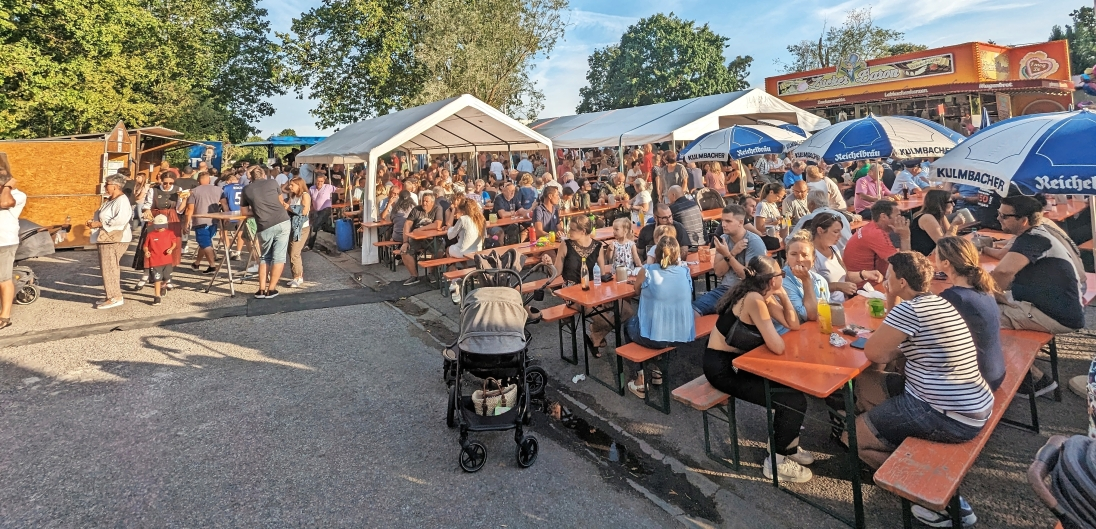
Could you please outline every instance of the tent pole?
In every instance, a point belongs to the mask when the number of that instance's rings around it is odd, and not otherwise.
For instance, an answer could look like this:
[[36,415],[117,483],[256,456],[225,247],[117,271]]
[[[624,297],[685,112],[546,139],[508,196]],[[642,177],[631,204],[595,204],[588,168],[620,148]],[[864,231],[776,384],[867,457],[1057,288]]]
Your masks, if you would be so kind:
[[[369,222],[374,219],[375,197],[374,191],[376,187],[378,157],[370,150],[367,165],[367,181],[362,194],[362,222]],[[362,245],[362,264],[374,264],[379,262],[377,250],[373,243],[379,240],[376,228],[363,230]]]
[[[1093,241],[1096,242],[1096,195],[1089,195],[1087,198],[1089,208],[1090,216],[1090,228],[1092,229]],[[1096,249],[1093,249],[1093,256],[1096,260]]]

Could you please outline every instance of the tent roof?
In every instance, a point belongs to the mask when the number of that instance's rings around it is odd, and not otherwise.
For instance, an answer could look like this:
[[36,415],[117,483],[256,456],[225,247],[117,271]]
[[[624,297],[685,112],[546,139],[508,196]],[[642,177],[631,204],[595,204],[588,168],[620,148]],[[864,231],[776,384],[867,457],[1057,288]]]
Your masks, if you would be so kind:
[[551,138],[556,147],[569,148],[602,147],[651,143],[666,141],[691,141],[703,134],[720,128],[720,117],[740,117],[752,123],[759,119],[783,116],[785,120],[797,124],[806,130],[816,130],[829,125],[827,120],[789,104],[759,89],[751,89],[742,91],[623,109],[540,120],[530,125],[533,129]]
[[441,152],[467,152],[487,147],[517,150],[539,150],[553,148],[550,140],[471,95],[464,95],[439,101],[351,124],[321,142],[302,151],[296,158],[297,162],[314,163],[356,163],[367,162],[371,152],[381,156],[393,150],[400,149],[412,154],[425,154]]

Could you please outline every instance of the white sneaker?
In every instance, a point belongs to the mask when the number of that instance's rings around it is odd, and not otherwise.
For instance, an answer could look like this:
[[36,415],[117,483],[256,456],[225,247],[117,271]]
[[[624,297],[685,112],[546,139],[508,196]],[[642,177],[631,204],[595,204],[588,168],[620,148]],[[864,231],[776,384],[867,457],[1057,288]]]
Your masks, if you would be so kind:
[[[793,460],[789,457],[783,457],[783,462],[780,462],[781,456],[777,456],[778,461],[777,465],[779,478],[781,481],[795,483],[804,483],[812,479],[813,473],[808,469]],[[768,479],[772,479],[771,459],[766,457],[763,464],[763,475]]]
[[460,304],[461,300],[461,295],[460,290],[455,283],[450,285],[451,298],[454,304]]
[[803,450],[801,447],[797,447],[797,451],[795,454],[784,456],[788,458],[803,466],[811,465],[815,460],[813,454],[808,451]]
[[254,274],[254,273],[258,273],[259,269],[259,265],[257,264],[253,264],[246,269],[246,272]]
[[118,307],[124,304],[124,298],[119,298],[115,300],[110,300],[104,303],[100,304],[95,307],[97,309],[108,309]]
[[287,284],[289,288],[300,288],[303,284],[303,279],[294,278],[294,279],[289,280]]

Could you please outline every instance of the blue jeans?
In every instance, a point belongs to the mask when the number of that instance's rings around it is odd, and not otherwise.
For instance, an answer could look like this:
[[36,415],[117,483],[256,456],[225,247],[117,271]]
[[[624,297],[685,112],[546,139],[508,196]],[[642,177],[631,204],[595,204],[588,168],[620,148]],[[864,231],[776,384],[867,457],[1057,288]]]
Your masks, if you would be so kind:
[[716,306],[720,298],[729,290],[728,286],[721,285],[700,296],[692,302],[694,310],[702,316],[716,313]]
[[970,426],[949,417],[933,408],[927,403],[903,390],[900,395],[890,398],[867,412],[864,416],[866,424],[875,436],[892,450],[896,449],[908,436],[942,443],[959,443],[971,440],[981,431],[981,427]]
[[670,342],[655,341],[647,338],[641,335],[638,315],[632,317],[625,322],[624,330],[629,340],[641,346],[651,349],[662,349],[670,346]]
[[268,265],[273,264],[285,264],[287,251],[291,229],[291,224],[289,220],[286,220],[258,233],[262,254],[260,260]]

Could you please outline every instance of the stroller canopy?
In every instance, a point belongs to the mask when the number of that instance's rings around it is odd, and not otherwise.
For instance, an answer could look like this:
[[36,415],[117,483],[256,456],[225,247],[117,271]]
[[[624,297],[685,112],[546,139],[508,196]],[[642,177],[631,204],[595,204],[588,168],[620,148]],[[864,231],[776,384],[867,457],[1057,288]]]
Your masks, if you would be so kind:
[[496,354],[511,354],[523,350],[526,346],[524,327],[527,315],[520,292],[513,288],[503,287],[481,287],[468,293],[462,306],[460,336],[457,343],[458,348],[464,352],[487,355]]
[[[49,232],[43,231],[20,241],[14,260],[19,261],[33,257],[38,257],[48,255],[55,253],[55,249],[53,239]],[[23,234],[37,229],[41,227],[37,224],[25,219],[19,219],[19,231],[21,240]]]

